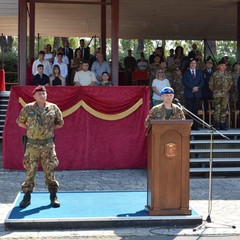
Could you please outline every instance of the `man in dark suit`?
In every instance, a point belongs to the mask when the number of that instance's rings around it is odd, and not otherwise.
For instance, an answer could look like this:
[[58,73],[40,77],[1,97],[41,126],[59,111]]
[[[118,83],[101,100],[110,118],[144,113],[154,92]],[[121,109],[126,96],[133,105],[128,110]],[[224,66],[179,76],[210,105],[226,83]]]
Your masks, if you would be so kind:
[[71,66],[71,61],[73,58],[73,49],[69,47],[69,41],[65,40],[67,41],[64,41],[64,43],[63,54],[67,57],[69,61],[68,68],[68,75],[66,79],[67,85],[72,85],[71,81],[70,83],[71,75],[71,70],[72,70],[70,66]]
[[[184,93],[186,108],[190,111],[197,116],[199,108],[202,95],[203,79],[202,71],[197,69],[196,68],[196,60],[193,58],[190,59],[189,67],[185,72],[183,76],[183,84],[185,88]],[[192,128],[194,130],[198,130],[198,125],[196,121],[194,121]]]
[[214,71],[213,68],[213,64],[214,64],[212,59],[211,58],[207,58],[205,61],[205,65],[206,67],[204,71],[203,72],[203,76],[204,84],[202,90],[202,99],[204,103],[204,107],[206,119],[205,118],[206,122],[209,122],[208,115],[209,114],[206,114],[209,109],[208,108],[208,101],[211,100],[212,100],[212,92],[209,87],[209,84],[210,78]]
[[72,59],[73,59],[73,49],[69,47],[69,42],[68,41],[64,41],[64,48],[63,52],[64,50],[64,55],[68,57],[69,61],[69,65],[70,64]]
[[194,44],[192,44],[192,50],[188,53],[188,57],[189,59],[194,58],[195,58],[198,51],[197,50],[197,46],[194,42]]
[[79,48],[76,49],[75,50],[75,57],[76,55],[76,51],[79,49],[80,49],[82,56],[83,60],[85,60],[89,61],[89,51],[88,51],[86,47],[85,49],[85,43],[84,39],[80,39],[80,43],[79,41],[80,45]]

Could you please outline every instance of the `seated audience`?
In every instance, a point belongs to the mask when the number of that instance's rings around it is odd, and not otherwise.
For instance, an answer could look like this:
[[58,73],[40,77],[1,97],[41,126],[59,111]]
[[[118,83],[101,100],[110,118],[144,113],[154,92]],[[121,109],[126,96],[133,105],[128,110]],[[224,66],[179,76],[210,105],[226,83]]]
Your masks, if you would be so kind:
[[59,65],[62,77],[64,77],[66,79],[68,75],[68,69],[67,64],[63,62],[63,54],[61,51],[57,53],[57,61],[53,63],[55,64],[53,65]]
[[44,46],[45,56],[45,58],[44,59],[49,61],[51,64],[52,66],[53,60],[53,55],[51,51],[52,48],[50,44],[48,44]]
[[32,73],[34,77],[37,73],[38,74],[37,67],[40,63],[41,64],[44,66],[44,72],[42,72],[48,76],[50,76],[52,71],[51,65],[49,61],[44,59],[45,57],[45,52],[43,51],[39,51],[38,55],[38,59],[33,62],[32,69]]
[[74,85],[81,86],[92,86],[96,85],[97,80],[96,79],[95,73],[88,70],[89,66],[88,60],[84,60],[82,66],[82,70],[76,72],[74,78]]
[[70,82],[73,83],[74,77],[76,72],[79,67],[79,63],[82,62],[83,59],[82,58],[80,49],[77,49],[75,52],[76,55],[75,56],[71,61],[70,67],[71,69],[71,77]]
[[57,56],[54,58],[54,63],[52,64],[56,64],[58,61],[58,53],[62,53],[62,62],[66,64],[68,68],[69,64],[69,58],[65,55],[64,54],[64,50],[61,46],[58,50]]
[[53,86],[64,86],[66,85],[66,81],[61,75],[61,71],[59,65],[57,65],[57,64],[53,66],[53,71],[52,75],[49,80],[50,81],[50,85]]
[[110,71],[111,71],[109,64],[105,61],[102,53],[97,53],[97,59],[92,65],[91,71],[95,74],[97,81],[98,86],[101,81],[102,83],[102,73],[104,72],[108,72],[109,76],[110,75]]
[[44,73],[44,66],[43,64],[39,64],[37,67],[37,72],[39,72],[35,75],[34,76],[33,81],[33,85],[49,85],[49,77],[45,74]]
[[101,86],[112,86],[113,85],[111,81],[109,81],[110,76],[109,76],[108,72],[103,72],[102,75],[102,82],[98,85]]

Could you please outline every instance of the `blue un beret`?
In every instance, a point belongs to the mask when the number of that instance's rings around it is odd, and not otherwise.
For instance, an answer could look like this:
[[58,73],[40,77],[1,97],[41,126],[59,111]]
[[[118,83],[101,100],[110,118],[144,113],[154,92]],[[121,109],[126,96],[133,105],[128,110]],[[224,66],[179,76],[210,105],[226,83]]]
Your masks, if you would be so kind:
[[162,89],[160,93],[161,95],[164,94],[174,94],[174,92],[173,88],[169,87],[166,87]]

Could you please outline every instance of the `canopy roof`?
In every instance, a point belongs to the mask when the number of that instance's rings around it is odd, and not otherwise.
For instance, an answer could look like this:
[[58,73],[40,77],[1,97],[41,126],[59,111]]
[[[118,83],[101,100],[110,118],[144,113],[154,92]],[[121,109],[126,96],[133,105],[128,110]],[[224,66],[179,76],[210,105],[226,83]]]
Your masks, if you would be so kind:
[[[119,38],[126,39],[143,39],[188,40],[200,40],[205,38],[211,40],[237,40],[237,18],[238,0],[140,0],[119,0],[120,4],[120,15]],[[100,2],[100,0],[87,0],[83,1],[90,4],[79,4],[80,0],[67,1],[72,4],[54,3],[54,0],[50,1],[45,0],[40,3],[36,3],[36,29],[35,34],[40,34],[40,36],[90,37],[95,35],[100,37],[100,17],[101,9],[100,4],[96,5],[92,4],[94,2]],[[18,36],[18,0],[0,0],[0,34]],[[107,37],[111,37],[111,6],[107,4],[107,33]],[[111,0],[106,0],[107,3],[111,3]]]

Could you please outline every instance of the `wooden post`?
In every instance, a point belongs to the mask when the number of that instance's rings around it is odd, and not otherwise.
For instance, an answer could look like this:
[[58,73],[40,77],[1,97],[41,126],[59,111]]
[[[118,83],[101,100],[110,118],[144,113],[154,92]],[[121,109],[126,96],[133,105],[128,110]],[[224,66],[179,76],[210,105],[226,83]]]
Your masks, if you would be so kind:
[[25,0],[19,0],[18,3],[18,36],[19,34],[18,41],[18,84],[21,85],[26,85],[26,77],[27,57],[27,10],[27,1]]

